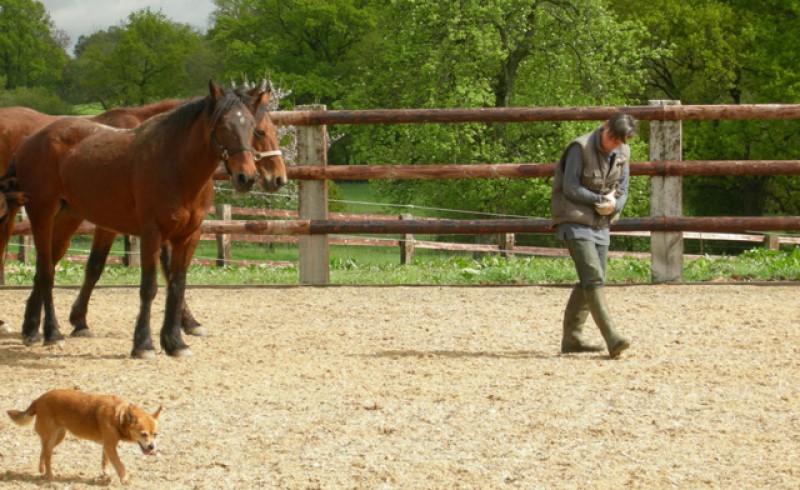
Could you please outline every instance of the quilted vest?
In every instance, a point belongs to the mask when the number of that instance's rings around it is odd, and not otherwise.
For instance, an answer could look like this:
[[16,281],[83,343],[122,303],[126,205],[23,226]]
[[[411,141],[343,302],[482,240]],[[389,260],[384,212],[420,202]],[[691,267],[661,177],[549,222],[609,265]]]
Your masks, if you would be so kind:
[[569,144],[562,155],[556,169],[552,187],[551,207],[553,226],[566,222],[579,223],[598,229],[606,228],[619,219],[619,212],[606,216],[599,215],[592,204],[581,204],[573,202],[566,198],[563,191],[564,175],[567,151],[574,145],[578,145],[581,149],[583,156],[583,167],[580,180],[582,186],[601,195],[616,190],[619,197],[619,183],[623,168],[629,164],[630,149],[627,144],[622,144],[617,150],[617,155],[613,164],[610,168],[605,154],[598,150],[602,127],[578,137]]

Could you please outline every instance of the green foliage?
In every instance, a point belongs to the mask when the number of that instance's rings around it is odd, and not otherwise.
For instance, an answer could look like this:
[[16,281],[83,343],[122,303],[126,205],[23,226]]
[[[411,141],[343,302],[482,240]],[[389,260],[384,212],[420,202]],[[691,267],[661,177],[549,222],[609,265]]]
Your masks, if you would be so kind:
[[260,77],[266,69],[273,80],[292,89],[295,104],[322,103],[334,108],[346,92],[361,61],[355,54],[354,46],[376,26],[370,1],[358,0],[214,0],[217,7],[215,23],[209,34],[211,41],[224,60],[226,77],[236,78],[244,74],[255,74]]
[[28,88],[26,87],[20,87],[10,90],[0,90],[0,107],[21,106],[25,106],[36,110],[43,113],[55,115],[67,115],[72,113],[72,107],[65,102],[51,91],[43,87]]
[[41,2],[28,0],[1,0],[0,5],[0,66],[0,76],[5,82],[1,88],[12,89],[19,87],[45,86],[54,89],[61,77],[61,70],[67,62],[66,55],[54,36],[54,27]]
[[662,98],[680,100],[684,103],[718,103],[723,100],[728,100],[735,89],[743,63],[741,53],[750,36],[748,27],[731,7],[717,1],[673,0],[657,0],[645,2],[634,0],[612,0],[612,4],[619,15],[629,19],[636,19],[646,25],[651,35],[650,45],[653,55],[647,57],[647,84],[650,92],[661,94]]
[[[458,2],[389,2],[380,12],[383,31],[363,64],[363,81],[351,94],[347,103],[356,106],[356,100],[371,107],[504,107],[511,106],[614,104],[626,103],[629,93],[641,90],[644,30],[636,22],[621,22],[598,1],[574,0],[563,2],[545,2],[526,0],[466,1]],[[351,163],[408,164],[555,162],[568,141],[594,127],[597,123],[471,124],[450,125],[434,124],[355,128],[349,130],[352,141]],[[452,181],[419,181],[385,182],[377,186],[392,201],[508,215],[549,215],[550,182],[539,179],[484,180],[468,179]]]
[[99,31],[81,40],[76,47],[76,60],[71,68],[75,73],[75,81],[85,101],[99,100],[105,108],[121,105],[140,105],[165,98],[186,97],[203,93],[210,78],[217,73],[217,60],[201,35],[192,27],[170,21],[164,14],[145,8],[129,15],[127,22],[118,27],[112,27],[105,31]]
[[[800,3],[771,0],[752,1],[738,0],[658,0],[647,2],[632,0],[612,0],[612,6],[624,17],[637,20],[646,25],[650,33],[652,51],[660,56],[647,58],[647,98],[680,100],[683,104],[797,103],[800,99],[800,80],[796,50],[786,48],[800,43],[800,34],[796,28],[800,13]],[[800,140],[800,124],[797,120],[781,121],[717,121],[684,123],[684,159],[717,160],[796,159]],[[737,176],[684,179],[685,208],[688,215],[759,215],[777,213],[794,215],[800,213],[800,194],[792,191],[800,188],[798,177]]]
[[[410,284],[445,285],[509,285],[564,284],[574,283],[577,279],[572,261],[568,258],[546,258],[538,257],[509,259],[497,256],[475,259],[464,256],[439,257],[420,254],[410,266],[402,266],[397,263],[396,251],[392,251],[394,261],[371,257],[369,253],[338,255],[331,259],[331,284],[391,285]],[[800,247],[785,251],[754,249],[736,257],[713,258],[704,257],[684,262],[684,280],[688,282],[715,281],[800,281]],[[298,284],[299,278],[297,266],[277,267],[265,265],[212,267],[190,266],[187,282],[191,285],[229,284]],[[611,284],[650,284],[650,260],[615,256],[608,261],[607,282]],[[140,270],[111,264],[106,269],[100,283],[106,285],[139,285]],[[10,285],[31,285],[35,267],[9,260],[6,269],[6,283]],[[79,285],[83,278],[83,264],[61,263],[57,269],[55,280],[57,285]]]

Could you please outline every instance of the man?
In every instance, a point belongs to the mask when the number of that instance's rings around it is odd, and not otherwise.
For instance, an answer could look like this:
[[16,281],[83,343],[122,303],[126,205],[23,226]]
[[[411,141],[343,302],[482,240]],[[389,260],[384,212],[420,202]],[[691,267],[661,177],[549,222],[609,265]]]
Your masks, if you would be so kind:
[[611,358],[616,358],[630,346],[630,341],[617,333],[606,304],[604,292],[604,280],[610,236],[609,226],[619,218],[628,196],[630,147],[625,143],[635,132],[636,120],[630,115],[619,113],[609,118],[602,126],[573,140],[567,147],[558,164],[553,183],[551,205],[553,223],[557,230],[557,236],[565,242],[577,271],[579,282],[572,290],[564,315],[561,353],[599,352],[604,350],[603,346],[589,343],[584,339],[583,330],[586,319],[591,314],[602,335]]

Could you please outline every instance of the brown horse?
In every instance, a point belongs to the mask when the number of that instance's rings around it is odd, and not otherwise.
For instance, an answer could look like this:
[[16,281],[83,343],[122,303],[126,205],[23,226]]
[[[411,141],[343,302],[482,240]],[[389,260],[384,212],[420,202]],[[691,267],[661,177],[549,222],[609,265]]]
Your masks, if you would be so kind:
[[[264,82],[260,87],[250,90],[249,94],[262,102],[255,113],[256,127],[253,143],[256,159],[256,165],[259,171],[259,183],[263,189],[272,192],[276,191],[287,182],[285,166],[276,136],[276,130],[268,113],[269,92]],[[92,337],[87,321],[88,306],[94,287],[102,274],[107,258],[117,234],[113,231],[97,228],[95,232],[90,253],[85,270],[85,277],[78,296],[71,309],[69,320],[74,329],[70,336],[77,337]],[[194,318],[184,300],[181,310],[181,326],[187,334],[202,336],[206,335],[206,329]],[[209,180],[201,193],[203,205],[206,209],[211,205],[214,196],[213,181]],[[167,277],[169,271],[170,249],[164,244],[161,253],[162,268]],[[29,340],[37,342],[37,337]]]
[[84,218],[105,230],[141,236],[142,281],[140,288],[141,307],[134,334],[132,357],[151,357],[154,353],[150,329],[150,308],[157,288],[156,275],[159,251],[163,242],[172,246],[167,292],[166,309],[160,337],[162,348],[172,356],[189,355],[190,351],[180,335],[180,313],[184,297],[186,270],[199,238],[199,228],[206,211],[204,193],[219,161],[223,161],[237,190],[246,191],[255,183],[257,175],[252,144],[256,134],[255,114],[263,102],[241,91],[225,92],[211,81],[208,96],[182,105],[174,110],[150,119],[134,130],[119,130],[81,118],[67,118],[56,121],[28,139],[17,150],[14,167],[7,172],[8,177],[17,176],[19,189],[29,198],[26,204],[37,252],[34,286],[26,306],[22,337],[36,336],[43,309],[45,344],[63,343],[54,309],[52,293],[55,258],[63,256],[70,238]]
[[[0,107],[0,172],[5,172],[14,153],[23,140],[45,126],[63,117],[44,114],[26,107]],[[154,115],[169,111],[184,101],[177,100],[167,100],[140,107],[120,108],[112,109],[89,119],[111,126],[122,128],[133,128]],[[20,194],[10,194],[11,190],[16,186],[16,179],[9,179],[0,183],[0,191],[6,197],[0,196],[0,218],[9,213],[5,226],[0,227],[0,284],[4,284],[5,253],[14,223],[14,218],[22,203]],[[199,328],[199,324],[192,316],[188,308],[184,308],[184,324]],[[0,328],[7,332],[12,330],[0,319]],[[78,332],[78,337],[84,332]],[[104,239],[99,235],[97,239]],[[98,242],[98,247],[103,244]]]
[[[74,328],[71,337],[92,337],[86,318],[91,294],[104,269],[107,258],[118,233],[96,227],[85,273],[85,277],[79,295],[72,307],[69,319]],[[276,136],[276,131],[268,112],[268,103],[263,103],[256,112],[257,127],[253,144],[258,156],[256,164],[259,170],[261,187],[268,191],[276,191],[287,181],[283,159]],[[5,164],[16,150],[21,140],[60,117],[45,115],[24,107],[0,108],[0,171],[5,171]],[[153,116],[170,110],[186,101],[176,100],[167,100],[139,107],[115,108],[89,119],[118,128],[134,128]],[[22,193],[12,194],[16,178],[4,184],[8,189],[0,189],[0,218],[4,215],[4,195],[17,205],[11,207],[9,220],[5,222],[8,228],[0,227],[0,284],[2,279],[5,250],[10,237],[13,219],[21,205]],[[205,329],[195,318],[184,301],[181,311],[181,323],[185,333],[201,336],[206,334]],[[169,250],[166,244],[162,247],[161,258],[162,268],[166,278],[169,268]],[[249,94],[263,101],[268,88],[265,80],[260,86],[252,89]],[[28,336],[26,343],[39,342],[38,336]],[[207,193],[209,206],[213,199],[213,188]],[[62,257],[54,258],[57,262]]]
[[[5,172],[12,157],[23,140],[49,124],[63,117],[44,114],[26,107],[6,107],[0,109],[0,174]],[[89,119],[111,126],[121,128],[134,128],[150,117],[170,110],[183,102],[178,100],[167,100],[140,107],[122,108],[115,108]],[[4,284],[4,265],[7,240],[10,236],[10,230],[0,230],[0,284]],[[6,225],[13,228],[13,219],[20,206],[10,206],[4,207],[5,201],[0,197],[0,219],[7,213],[11,213]],[[14,180],[1,184],[7,189],[14,188]]]

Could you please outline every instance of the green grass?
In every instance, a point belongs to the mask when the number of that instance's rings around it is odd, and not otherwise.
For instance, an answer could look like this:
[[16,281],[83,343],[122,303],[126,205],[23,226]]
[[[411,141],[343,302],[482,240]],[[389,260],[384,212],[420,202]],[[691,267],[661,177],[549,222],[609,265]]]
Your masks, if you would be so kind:
[[[431,254],[416,257],[410,266],[399,265],[397,260],[392,261],[376,256],[369,261],[348,256],[344,253],[335,252],[332,247],[330,276],[332,284],[389,285],[410,284],[445,285],[509,285],[564,284],[577,281],[571,259],[537,257],[508,259],[496,256],[479,259],[462,256]],[[737,257],[723,258],[702,258],[684,262],[684,282],[718,281],[800,281],[800,248],[786,251],[751,250]],[[191,266],[189,273],[189,285],[213,285],[296,284],[300,281],[296,265],[280,268],[259,265],[219,267]],[[620,284],[648,284],[650,280],[650,263],[648,259],[624,257],[609,259],[606,282]],[[110,285],[135,285],[139,283],[139,269],[113,265],[108,266],[99,284]],[[32,285],[34,266],[11,261],[6,265],[6,285]],[[83,277],[83,265],[63,263],[58,267],[55,282],[59,285],[79,285]]]

